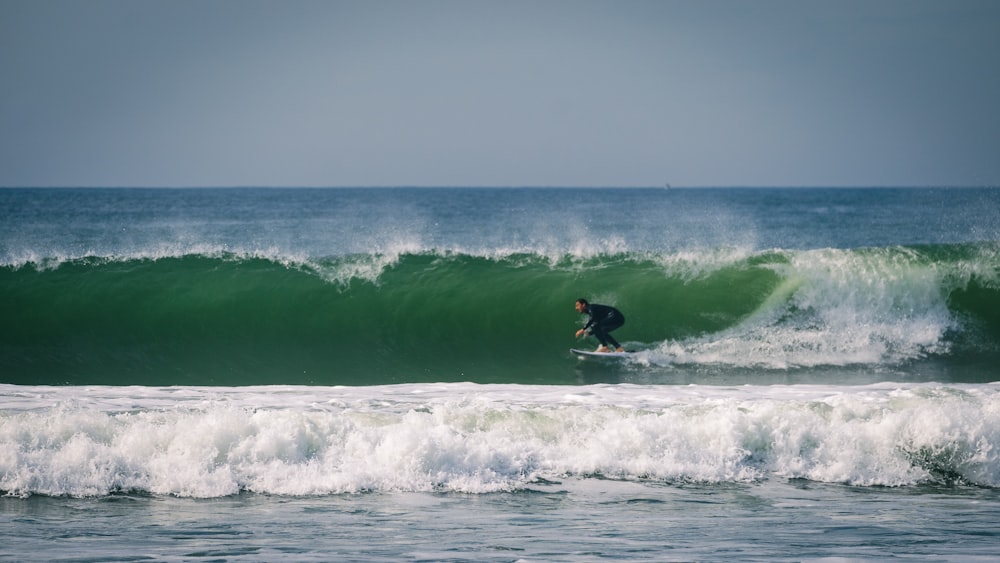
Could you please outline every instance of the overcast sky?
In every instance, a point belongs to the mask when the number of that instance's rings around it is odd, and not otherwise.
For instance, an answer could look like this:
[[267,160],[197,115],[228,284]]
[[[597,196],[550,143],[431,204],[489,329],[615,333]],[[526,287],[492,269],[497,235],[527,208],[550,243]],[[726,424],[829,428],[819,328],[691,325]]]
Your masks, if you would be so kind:
[[0,0],[0,186],[563,186],[773,186],[1000,185],[1000,0],[664,1],[377,1]]

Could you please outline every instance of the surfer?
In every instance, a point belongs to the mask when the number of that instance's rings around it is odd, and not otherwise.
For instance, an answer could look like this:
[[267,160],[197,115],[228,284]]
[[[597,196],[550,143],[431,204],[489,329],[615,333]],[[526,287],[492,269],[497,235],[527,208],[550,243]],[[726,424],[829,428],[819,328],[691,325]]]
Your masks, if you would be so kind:
[[617,352],[624,352],[623,348],[609,333],[625,324],[625,316],[618,310],[611,306],[596,304],[590,304],[585,298],[579,298],[574,305],[579,314],[588,314],[590,318],[586,325],[575,333],[578,339],[586,333],[590,333],[599,340],[600,346],[596,351],[601,352],[610,352],[609,343],[614,346]]

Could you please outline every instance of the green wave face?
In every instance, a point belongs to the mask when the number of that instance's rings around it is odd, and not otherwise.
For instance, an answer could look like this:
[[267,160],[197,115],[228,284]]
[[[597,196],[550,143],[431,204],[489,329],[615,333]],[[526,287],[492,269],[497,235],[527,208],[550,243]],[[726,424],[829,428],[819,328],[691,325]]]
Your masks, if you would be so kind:
[[294,384],[355,385],[433,381],[573,383],[580,379],[580,365],[565,352],[572,345],[596,346],[572,340],[581,320],[572,307],[578,296],[621,308],[628,320],[615,336],[644,353],[639,369],[668,370],[684,364],[784,371],[799,366],[848,365],[891,366],[928,357],[957,358],[996,353],[990,345],[1000,333],[1000,259],[991,245],[941,245],[850,250],[805,250],[744,253],[715,250],[672,254],[624,253],[585,258],[515,254],[499,256],[428,252],[395,256],[359,255],[317,260],[286,260],[227,254],[196,254],[162,258],[78,259],[52,265],[31,264],[0,268],[0,382],[21,384],[200,385]]

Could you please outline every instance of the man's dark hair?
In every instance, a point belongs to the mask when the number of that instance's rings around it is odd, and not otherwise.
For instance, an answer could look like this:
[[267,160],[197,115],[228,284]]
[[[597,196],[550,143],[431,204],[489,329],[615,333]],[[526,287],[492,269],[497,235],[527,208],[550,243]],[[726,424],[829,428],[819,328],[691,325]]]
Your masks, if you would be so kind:
[[584,298],[580,298],[576,301],[586,306],[587,305],[589,305],[589,302]]

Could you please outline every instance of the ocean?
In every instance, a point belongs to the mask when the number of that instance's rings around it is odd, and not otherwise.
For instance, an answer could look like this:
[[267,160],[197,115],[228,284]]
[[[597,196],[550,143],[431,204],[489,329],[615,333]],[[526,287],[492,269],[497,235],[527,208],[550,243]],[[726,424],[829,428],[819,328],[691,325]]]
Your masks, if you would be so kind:
[[[707,188],[703,189],[547,188],[188,189],[0,188],[0,535],[0,561],[632,561],[865,559],[994,560],[1000,544],[1000,188]],[[625,359],[579,359],[568,350],[598,343],[573,337],[585,320],[573,308],[579,297],[620,308],[628,320],[614,335],[637,354]]]

